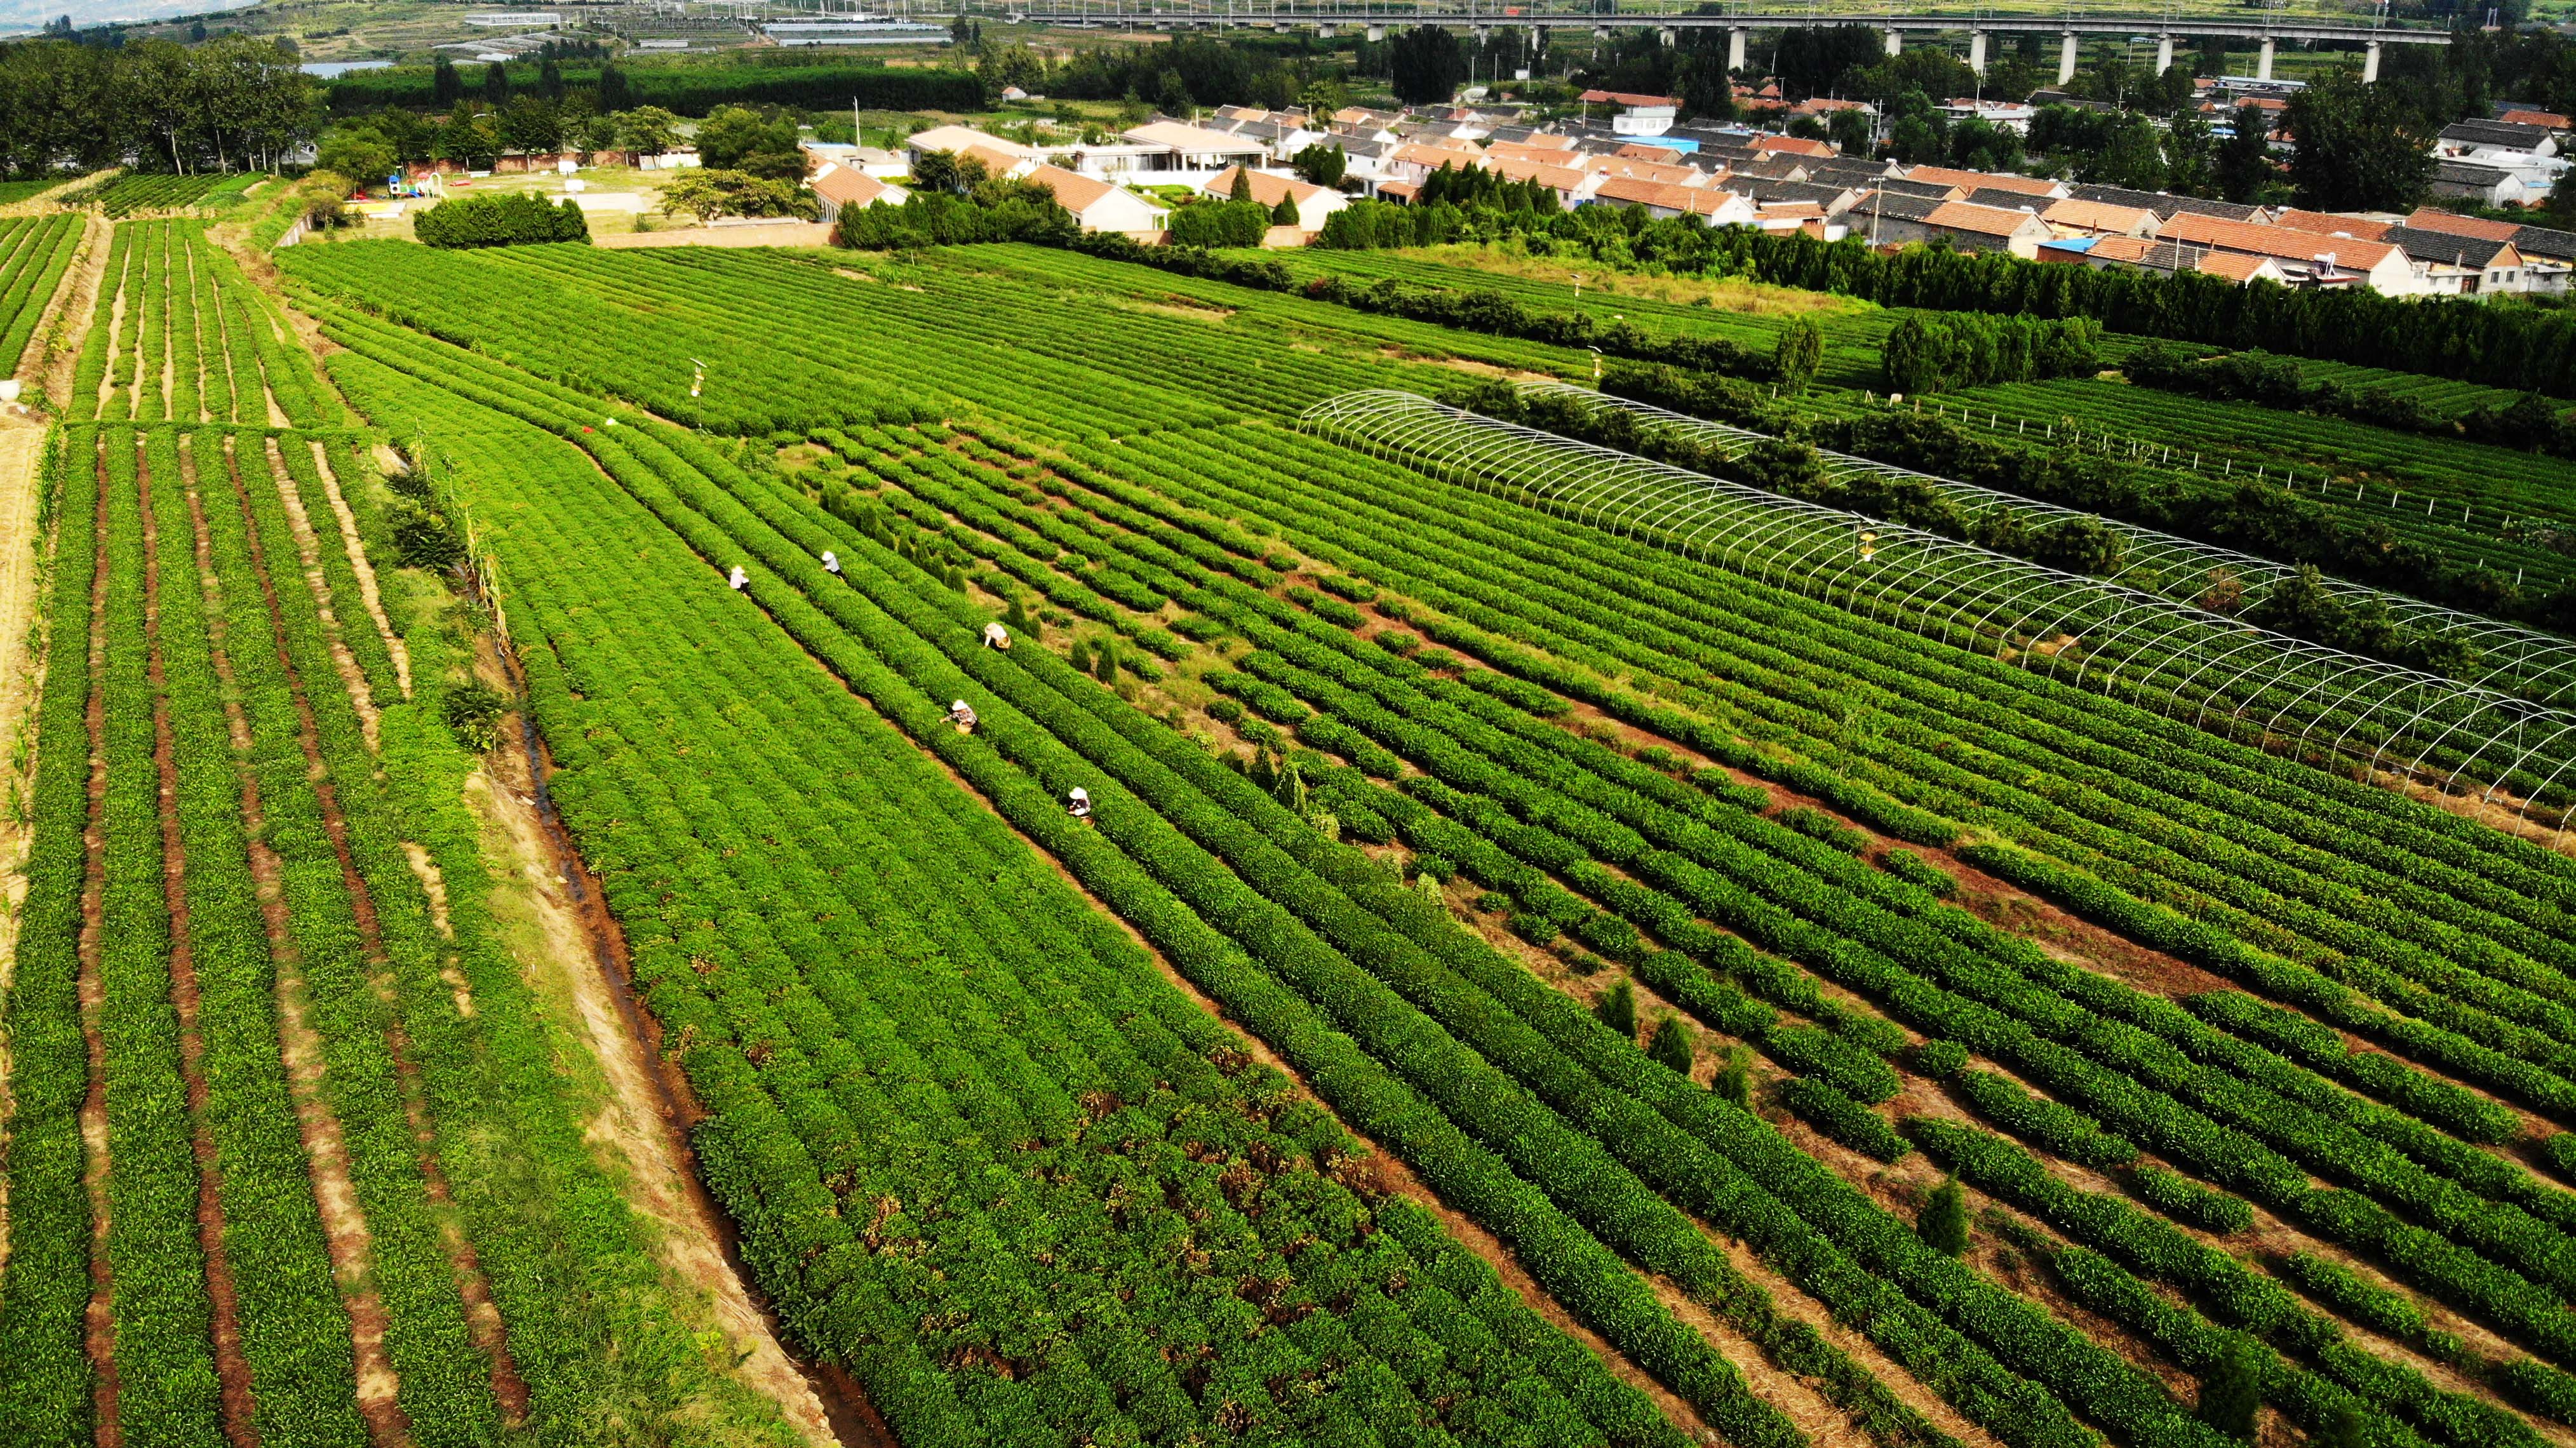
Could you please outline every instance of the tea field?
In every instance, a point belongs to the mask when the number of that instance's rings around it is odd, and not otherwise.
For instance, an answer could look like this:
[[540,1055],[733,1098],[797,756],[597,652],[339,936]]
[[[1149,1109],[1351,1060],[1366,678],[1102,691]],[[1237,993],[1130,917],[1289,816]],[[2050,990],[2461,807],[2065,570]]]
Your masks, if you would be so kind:
[[[200,219],[115,225],[44,454],[45,552],[23,903],[9,982],[0,1442],[1687,1445],[2004,1448],[2576,1445],[2576,899],[2552,702],[2410,676],[2432,732],[2272,679],[2234,708],[2163,708],[2078,665],[2114,651],[2023,616],[1867,606],[1812,554],[1712,562],[1663,526],[1436,454],[1438,408],[1382,434],[1326,425],[1360,393],[1474,401],[1497,382],[1591,379],[1589,351],[1057,250],[1005,245],[884,254],[330,243],[279,252],[273,284]],[[2360,454],[2524,508],[2565,508],[2565,462],[2350,423],[2311,438],[2266,413],[2081,376],[1938,398],[1977,437],[2031,415],[2233,458]],[[1891,314],[1829,307],[1818,418],[1858,418]],[[1764,349],[1780,318],[1620,297],[1613,318]],[[1591,488],[1634,459],[1531,427],[1526,455]],[[1420,286],[1478,286],[1486,272],[1380,252],[1352,261]],[[1871,521],[1834,512],[1834,545],[1872,560]]]

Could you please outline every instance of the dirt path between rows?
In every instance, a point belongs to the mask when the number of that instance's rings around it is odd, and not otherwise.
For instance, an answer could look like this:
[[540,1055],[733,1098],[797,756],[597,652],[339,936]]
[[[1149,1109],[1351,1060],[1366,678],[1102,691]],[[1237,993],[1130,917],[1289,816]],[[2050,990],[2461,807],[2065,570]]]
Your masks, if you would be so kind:
[[277,438],[269,438],[265,445],[264,469],[280,500],[332,659],[358,715],[368,750],[374,754],[380,747],[380,708],[362,671],[341,634],[343,625],[323,569],[321,544],[292,476],[287,471]]
[[159,817],[164,856],[164,895],[170,919],[171,950],[168,962],[172,1002],[178,1019],[180,1063],[191,1121],[191,1149],[198,1168],[197,1218],[212,1317],[212,1333],[226,1438],[236,1448],[252,1448],[260,1441],[253,1423],[252,1375],[243,1352],[237,1290],[225,1246],[225,1218],[220,1196],[221,1174],[209,1116],[210,1091],[204,1068],[204,1044],[199,1025],[200,993],[195,971],[185,876],[186,851],[177,808],[175,745],[160,624],[159,533],[148,472],[138,480],[145,558],[144,585],[148,655],[147,672],[152,686]]
[[43,306],[25,351],[18,358],[16,376],[26,384],[26,393],[47,391],[56,352],[78,346],[77,326],[71,325],[76,318],[85,321],[85,313],[74,313],[74,297],[92,251],[103,250],[104,224],[93,219],[84,219],[70,265]]
[[[18,822],[26,818],[35,763],[35,701],[42,696],[44,645],[37,628],[40,618],[38,586],[47,540],[34,527],[40,504],[41,427],[0,417],[0,799],[8,806],[0,809],[0,1001],[6,1001],[14,975],[16,941],[27,884],[22,869],[32,832]],[[7,1041],[0,1037],[0,1152],[6,1152],[6,1127],[12,1111]],[[0,1266],[8,1257],[8,1181],[0,1172]]]
[[[241,808],[255,889],[275,970],[280,1048],[336,1282],[351,1323],[356,1396],[373,1448],[406,1448],[410,1440],[410,1419],[397,1402],[399,1383],[384,1345],[389,1317],[371,1281],[371,1234],[349,1173],[349,1158],[340,1125],[323,1092],[323,1051],[310,1019],[300,956],[292,937],[283,895],[283,862],[268,842],[258,782],[246,765],[240,769]],[[229,738],[237,758],[245,761],[254,746],[227,649],[228,622],[214,567],[192,449],[187,456],[188,494],[201,585],[206,595],[214,670],[222,686]]]
[[[420,1148],[419,1159],[427,1196],[439,1215],[446,1248],[466,1311],[470,1339],[490,1358],[491,1382],[505,1421],[515,1425],[526,1420],[530,1393],[510,1353],[507,1326],[494,1301],[472,1243],[461,1228],[444,1167],[434,1148],[435,1131],[406,1029],[397,1018],[386,1029],[386,1044],[395,1068],[406,1116]],[[393,991],[379,918],[370,890],[354,858],[337,785],[321,752],[318,727],[306,680],[293,662],[286,622],[242,472],[238,449],[227,449],[232,453],[231,481],[246,532],[248,554],[268,611],[273,645],[296,708],[299,735],[317,795],[325,829],[340,868],[375,989],[389,997]]]
[[96,301],[105,280],[112,230],[104,220],[94,217],[84,223],[83,251],[76,259],[59,299],[54,331],[44,334],[53,340],[43,371],[44,391],[55,407],[68,406],[79,353],[85,346],[95,315]]
[[863,1398],[830,1405],[812,1377],[782,1347],[775,1318],[747,1282],[733,1247],[731,1226],[697,1177],[680,1104],[645,1051],[642,1014],[628,989],[624,938],[604,908],[602,893],[532,785],[532,773],[548,767],[534,730],[523,728],[519,748],[498,749],[466,785],[467,804],[484,824],[484,849],[496,866],[497,909],[519,911],[537,934],[540,949],[519,954],[542,998],[569,997],[573,1022],[606,1079],[607,1094],[585,1133],[625,1185],[627,1203],[654,1223],[652,1247],[668,1272],[708,1299],[712,1317],[740,1361],[733,1376],[776,1403],[802,1439],[815,1446],[892,1444],[891,1434]]
[[328,448],[317,438],[311,444],[314,463],[359,587],[362,603],[384,642],[393,663],[399,688],[406,699],[413,694],[407,642],[392,626],[382,604],[379,579],[365,546],[347,496],[347,490],[331,461]]
[[102,1033],[103,989],[101,974],[105,856],[103,805],[108,781],[104,752],[105,582],[109,565],[107,471],[101,459],[90,460],[97,480],[97,519],[89,618],[89,691],[85,713],[90,765],[84,835],[86,862],[77,950],[77,992],[87,1059],[87,1091],[79,1117],[85,1152],[84,1178],[92,1214],[91,1293],[85,1316],[84,1343],[95,1373],[95,1439],[100,1448],[122,1448],[123,1434],[118,1412],[119,1384],[114,1353],[113,1280],[107,1245],[110,1230],[108,1132]]

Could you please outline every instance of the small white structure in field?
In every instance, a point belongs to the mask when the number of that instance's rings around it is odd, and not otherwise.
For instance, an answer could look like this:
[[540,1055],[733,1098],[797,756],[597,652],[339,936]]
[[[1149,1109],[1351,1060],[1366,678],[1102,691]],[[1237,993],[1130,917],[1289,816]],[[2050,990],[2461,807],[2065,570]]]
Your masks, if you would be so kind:
[[730,588],[736,591],[741,591],[746,587],[748,579],[747,571],[740,565],[734,565],[730,571],[728,580]]

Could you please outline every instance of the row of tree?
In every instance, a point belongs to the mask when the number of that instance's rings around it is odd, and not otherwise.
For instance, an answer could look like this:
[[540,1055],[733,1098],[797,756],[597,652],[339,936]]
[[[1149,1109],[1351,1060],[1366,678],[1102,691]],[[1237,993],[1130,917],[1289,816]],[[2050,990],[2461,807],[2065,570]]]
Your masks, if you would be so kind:
[[[658,155],[679,144],[682,117],[656,106],[610,114],[594,114],[587,90],[573,90],[558,104],[532,95],[511,99],[496,109],[461,100],[445,118],[426,117],[396,107],[335,128],[320,144],[317,166],[357,181],[373,181],[406,166],[445,161],[471,169],[487,169],[503,154],[551,155],[560,153]],[[791,183],[802,178],[804,166],[795,119],[773,108],[720,107],[698,123],[693,142],[705,167]]]
[[311,139],[321,122],[318,93],[291,50],[251,37],[229,34],[193,48],[160,38],[111,48],[51,38],[0,46],[0,171],[39,176],[61,169],[92,170],[111,165],[180,173],[273,168],[281,156]]

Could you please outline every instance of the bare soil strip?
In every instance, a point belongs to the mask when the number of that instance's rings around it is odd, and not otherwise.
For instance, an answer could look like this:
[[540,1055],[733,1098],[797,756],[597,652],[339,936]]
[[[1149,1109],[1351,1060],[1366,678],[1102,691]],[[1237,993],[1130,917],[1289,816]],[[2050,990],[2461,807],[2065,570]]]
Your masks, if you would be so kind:
[[[374,1448],[404,1448],[410,1441],[410,1421],[397,1402],[399,1383],[384,1346],[389,1317],[369,1280],[372,1260],[370,1232],[349,1175],[348,1156],[340,1126],[322,1091],[323,1059],[318,1036],[308,1020],[300,957],[290,934],[282,887],[283,863],[267,842],[257,779],[244,768],[239,781],[253,877],[276,974],[281,1052],[338,1287],[351,1322],[357,1400]],[[226,645],[227,631],[201,499],[192,481],[188,494],[201,584],[206,594],[215,670],[223,687],[229,736],[237,755],[247,756],[254,743],[238,695]]]
[[[17,822],[26,816],[27,790],[35,765],[32,703],[42,695],[44,646],[38,635],[38,582],[46,540],[38,536],[34,525],[39,503],[38,469],[43,430],[0,418],[0,803],[0,887],[0,1000],[5,1000],[14,976],[15,948],[26,884],[21,868],[31,833]],[[8,1087],[10,1062],[6,1041],[0,1039],[0,1152],[4,1152],[13,1103]],[[8,1182],[0,1172],[0,1265],[8,1259]]]
[[85,345],[99,289],[103,286],[110,243],[109,226],[102,218],[92,217],[84,223],[83,250],[69,273],[70,281],[57,301],[58,311],[51,331],[40,334],[51,340],[42,374],[47,398],[57,406],[68,405],[78,353]]
[[743,1276],[728,1223],[695,1174],[678,1103],[646,1051],[640,1009],[624,989],[624,938],[601,905],[601,893],[556,820],[539,809],[529,770],[547,767],[533,730],[522,730],[522,750],[498,750],[466,786],[468,804],[485,823],[486,856],[498,854],[493,878],[515,893],[542,935],[542,948],[519,952],[528,973],[550,975],[572,999],[579,1033],[597,1060],[609,1090],[586,1134],[627,1186],[628,1203],[659,1226],[652,1245],[667,1271],[710,1300],[714,1320],[741,1361],[733,1376],[773,1400],[808,1444],[858,1447],[891,1441],[861,1394],[849,1398],[816,1381],[783,1347],[767,1305]]
[[400,688],[407,699],[411,695],[412,685],[406,640],[394,630],[383,607],[377,574],[368,556],[343,485],[323,443],[316,439],[312,444],[313,459],[359,587],[363,604],[390,653]]
[[379,709],[363,673],[341,636],[342,625],[335,609],[335,600],[323,571],[319,541],[291,476],[287,473],[276,438],[268,439],[265,469],[285,511],[306,581],[316,601],[316,611],[337,669],[357,711],[370,752],[379,748]]
[[[62,347],[64,331],[79,332],[78,326],[66,326],[76,317],[85,322],[86,312],[70,312],[78,282],[88,266],[88,251],[100,249],[103,223],[85,219],[72,263],[50,298],[46,300],[25,352],[18,359],[16,376],[28,385],[30,393],[45,387],[55,352]],[[76,334],[70,339],[75,348],[79,340]]]
[[87,787],[86,858],[81,927],[77,944],[79,967],[78,992],[88,1064],[88,1087],[80,1118],[86,1158],[84,1175],[92,1210],[91,1296],[85,1319],[85,1345],[95,1373],[96,1442],[103,1448],[121,1448],[123,1437],[118,1412],[118,1382],[114,1353],[113,1284],[107,1246],[110,1225],[108,1136],[102,1035],[103,989],[101,976],[104,857],[103,803],[108,779],[103,746],[104,719],[105,581],[108,568],[108,482],[104,462],[94,458],[98,519],[89,623],[90,689],[85,713],[91,769]]
[[140,490],[145,562],[145,608],[148,643],[147,672],[152,684],[159,813],[165,864],[164,881],[172,944],[168,965],[173,1003],[179,1021],[181,1066],[192,1123],[192,1149],[198,1168],[197,1216],[212,1314],[212,1328],[226,1437],[237,1448],[251,1448],[260,1441],[252,1422],[253,1399],[250,1369],[243,1354],[237,1292],[225,1248],[225,1218],[220,1196],[220,1171],[208,1113],[209,1087],[203,1068],[204,1047],[199,1027],[200,992],[194,972],[189,907],[185,889],[185,846],[176,806],[175,747],[159,626],[158,528],[148,484]]
[[[530,1393],[509,1352],[508,1329],[493,1300],[474,1249],[459,1223],[451,1190],[433,1145],[435,1133],[406,1031],[397,1020],[386,1033],[401,1089],[405,1112],[418,1143],[426,1191],[441,1217],[442,1233],[466,1309],[470,1336],[491,1359],[491,1380],[506,1422],[525,1421]],[[289,684],[299,718],[299,732],[322,811],[325,831],[332,842],[377,990],[392,993],[378,912],[349,844],[346,817],[320,749],[317,725],[306,682],[293,664],[282,610],[237,458],[230,476],[247,531],[249,556],[267,606],[277,661]]]

